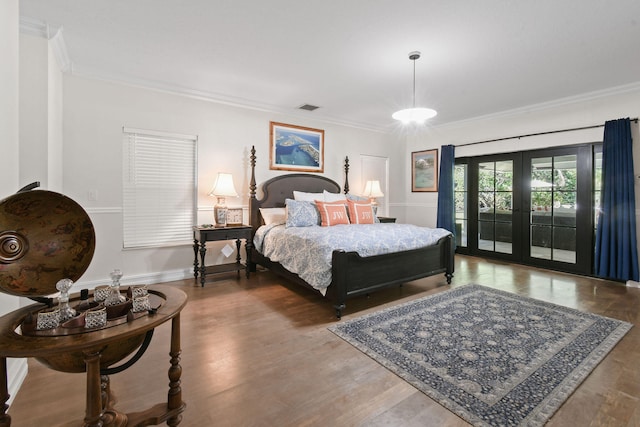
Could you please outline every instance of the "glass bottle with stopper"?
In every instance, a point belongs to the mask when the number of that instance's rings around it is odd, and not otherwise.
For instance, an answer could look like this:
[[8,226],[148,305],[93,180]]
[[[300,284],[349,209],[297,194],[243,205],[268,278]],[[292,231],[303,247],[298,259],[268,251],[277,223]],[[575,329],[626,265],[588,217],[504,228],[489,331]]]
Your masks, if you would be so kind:
[[70,279],[67,278],[59,280],[56,284],[56,289],[60,291],[60,295],[58,299],[59,303],[59,321],[63,322],[70,319],[76,315],[76,311],[70,307],[69,302],[69,291],[73,285],[74,282]]
[[110,306],[119,304],[125,302],[126,300],[125,296],[121,295],[120,290],[120,280],[123,274],[120,269],[114,269],[110,274],[112,282],[110,286],[111,290],[110,295],[106,299],[104,303],[105,306]]

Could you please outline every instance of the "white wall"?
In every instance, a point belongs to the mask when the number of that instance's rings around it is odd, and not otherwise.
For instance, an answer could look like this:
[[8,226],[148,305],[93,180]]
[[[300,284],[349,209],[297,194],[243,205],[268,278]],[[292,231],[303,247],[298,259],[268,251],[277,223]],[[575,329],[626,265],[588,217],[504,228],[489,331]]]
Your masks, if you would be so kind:
[[43,37],[22,33],[20,37],[20,104],[19,185],[21,187],[39,180],[42,189],[61,192],[62,188],[62,140],[63,124],[62,71],[49,41]]
[[[19,175],[19,51],[19,23],[18,0],[3,0],[0,4],[0,59],[0,115],[0,144],[2,156],[2,167],[0,167],[0,200],[12,194],[18,189]],[[8,388],[11,396],[10,403],[27,373],[27,364],[25,359],[7,359]],[[0,293],[0,316],[19,308],[20,298]]]
[[[402,144],[391,135],[314,121],[312,113],[305,119],[236,107],[118,84],[64,75],[64,193],[82,205],[90,215],[96,230],[96,252],[89,268],[76,286],[90,286],[106,281],[111,270],[118,267],[124,271],[123,283],[170,280],[192,276],[193,250],[191,245],[180,247],[132,250],[122,250],[122,127],[128,127],[194,135],[198,135],[198,223],[211,223],[215,199],[208,196],[218,171],[232,172],[239,197],[226,199],[229,207],[247,207],[250,177],[249,150],[254,144],[257,152],[256,179],[259,183],[284,172],[268,170],[269,122],[276,121],[325,130],[325,175],[343,184],[343,158],[348,155],[351,160],[349,180],[353,193],[361,190],[359,155],[364,154],[389,157],[392,164],[399,165],[403,161]],[[220,250],[223,244],[213,243],[207,254],[209,263],[226,261]],[[402,186],[390,195],[392,200],[402,201]],[[91,190],[98,196],[96,201],[90,201],[88,195]]]
[[48,43],[47,54],[48,58],[47,69],[47,108],[48,112],[47,119],[47,149],[48,153],[47,160],[47,188],[52,191],[62,192],[63,186],[63,74],[61,70],[61,66],[50,42]]
[[[640,85],[607,94],[602,93],[584,96],[581,100],[576,99],[539,106],[434,128],[425,127],[421,131],[408,136],[405,164],[406,178],[410,184],[410,152],[436,148],[449,144],[457,145],[500,138],[602,124],[608,120],[628,117],[635,118],[640,116]],[[603,127],[581,131],[557,133],[549,135],[456,147],[455,152],[456,157],[461,157],[518,151],[557,146],[602,141]],[[436,226],[437,193],[412,193],[408,190],[406,194],[406,220],[420,225]],[[634,145],[634,163],[636,171],[640,171],[640,137],[638,131],[638,124],[632,122]],[[640,224],[640,181],[636,179],[637,218]]]
[[48,128],[48,41],[44,38],[22,34],[20,38],[20,132],[20,161],[19,182],[21,187],[35,181],[40,181],[42,188],[48,189],[48,165],[49,151],[47,146]]
[[0,62],[0,131],[3,165],[0,169],[0,197],[3,198],[17,190],[18,182],[18,171],[19,148],[18,144],[19,130],[19,92],[18,88],[19,82],[19,47],[18,24],[18,0],[9,0],[0,2],[0,58],[3,58]]

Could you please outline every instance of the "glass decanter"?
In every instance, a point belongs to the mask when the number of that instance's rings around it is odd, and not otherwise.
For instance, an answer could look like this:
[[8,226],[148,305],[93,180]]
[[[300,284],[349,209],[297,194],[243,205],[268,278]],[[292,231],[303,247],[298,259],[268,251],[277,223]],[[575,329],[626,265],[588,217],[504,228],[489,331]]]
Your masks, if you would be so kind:
[[56,289],[60,291],[60,295],[58,299],[59,303],[59,321],[63,322],[75,316],[76,316],[76,311],[70,307],[69,302],[69,291],[73,285],[74,282],[70,279],[67,278],[59,280],[56,284]]
[[103,304],[106,306],[110,306],[119,304],[125,302],[126,300],[125,296],[121,295],[120,290],[120,280],[123,274],[119,269],[114,269],[110,274],[112,282],[110,285],[111,289],[110,295],[106,299]]

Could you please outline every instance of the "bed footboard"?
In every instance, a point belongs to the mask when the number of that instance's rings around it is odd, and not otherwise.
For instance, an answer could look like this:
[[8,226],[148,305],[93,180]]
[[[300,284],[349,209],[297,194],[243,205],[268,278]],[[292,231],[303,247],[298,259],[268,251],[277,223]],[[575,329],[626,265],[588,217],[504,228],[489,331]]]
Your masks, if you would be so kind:
[[341,318],[347,299],[354,296],[369,293],[392,285],[438,274],[443,272],[449,285],[454,273],[454,249],[452,236],[448,235],[440,240],[436,245],[403,252],[367,257],[361,257],[356,252],[334,251],[332,258],[332,282],[326,295],[333,301],[337,317]]

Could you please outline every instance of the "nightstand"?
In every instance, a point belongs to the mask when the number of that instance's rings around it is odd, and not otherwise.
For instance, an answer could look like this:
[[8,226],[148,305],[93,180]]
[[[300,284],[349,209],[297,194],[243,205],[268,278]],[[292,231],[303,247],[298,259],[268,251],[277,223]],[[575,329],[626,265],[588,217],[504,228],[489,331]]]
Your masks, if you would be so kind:
[[[239,277],[240,270],[245,269],[246,277],[249,278],[250,273],[249,269],[252,245],[251,237],[252,231],[252,227],[247,225],[238,225],[240,226],[212,227],[193,226],[194,246],[194,276],[197,281],[199,273],[201,286],[204,286],[206,274],[215,274],[233,271],[236,271]],[[209,266],[205,266],[206,242],[211,241],[224,241],[227,240],[235,240],[237,253],[236,262]],[[241,258],[240,253],[241,243],[241,239],[245,239],[246,261],[244,265],[240,262]],[[198,252],[200,256],[198,260]]]
[[378,218],[381,224],[382,223],[394,223],[396,222],[396,218],[390,217],[381,217],[379,216]]

